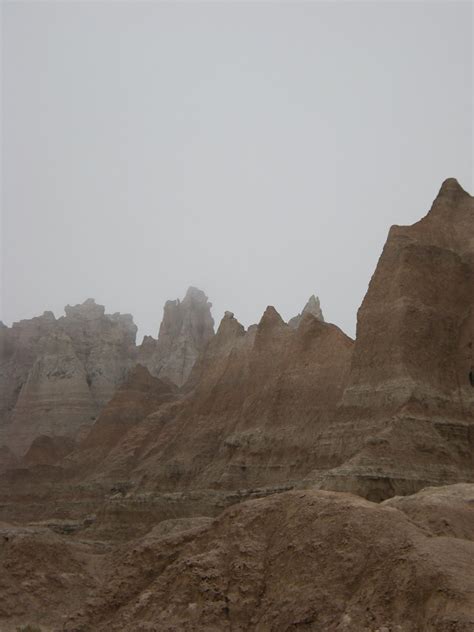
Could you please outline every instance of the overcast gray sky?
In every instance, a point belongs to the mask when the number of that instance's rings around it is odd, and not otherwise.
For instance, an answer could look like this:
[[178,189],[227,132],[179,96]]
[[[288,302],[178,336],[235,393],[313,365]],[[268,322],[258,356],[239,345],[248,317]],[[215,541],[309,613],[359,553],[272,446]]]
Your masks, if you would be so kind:
[[13,2],[2,3],[2,304],[2,319],[7,323],[52,309],[58,317],[64,305],[93,296],[110,311],[133,312],[141,333],[157,334],[164,301],[182,296],[189,285],[197,285],[209,295],[217,323],[227,308],[245,325],[258,321],[266,305],[273,304],[286,320],[299,311],[311,293],[319,294],[325,317],[354,336],[357,312],[391,224],[411,224],[426,213],[443,179],[452,175],[473,192],[472,4],[468,2],[246,2]]

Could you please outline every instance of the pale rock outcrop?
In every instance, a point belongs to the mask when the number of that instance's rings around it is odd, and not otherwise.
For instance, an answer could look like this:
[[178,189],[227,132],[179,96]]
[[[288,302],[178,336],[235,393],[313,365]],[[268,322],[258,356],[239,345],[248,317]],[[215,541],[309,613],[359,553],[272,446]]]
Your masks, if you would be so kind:
[[24,453],[36,436],[45,435],[78,438],[96,418],[100,410],[111,397],[136,361],[136,328],[130,315],[106,314],[103,306],[97,305],[92,298],[79,305],[65,307],[65,315],[57,320],[51,312],[45,312],[42,316],[14,323],[11,328],[0,327],[0,444],[4,443],[18,454]]
[[56,320],[52,312],[46,312],[41,316],[15,323],[10,327],[0,326],[0,437],[2,430],[9,422],[21,389],[36,358],[40,340],[54,331],[56,327]]
[[87,374],[84,366],[79,359],[70,338],[65,333],[56,333],[42,339],[36,359],[21,390],[15,405],[10,423],[6,431],[6,443],[17,453],[24,453],[34,438],[40,435],[77,435],[83,424],[90,424],[94,421],[97,411],[87,379]]
[[58,325],[71,339],[78,357],[84,366],[91,392],[98,409],[102,408],[114,393],[118,385],[122,383],[128,372],[136,362],[136,349],[135,345],[137,329],[130,314],[106,314],[103,306],[97,305],[93,299],[88,299],[82,304],[74,306],[66,306],[65,310],[66,316],[58,319]]
[[288,321],[288,325],[293,328],[297,328],[299,325],[304,314],[309,313],[319,320],[324,322],[323,314],[321,309],[319,297],[317,297],[313,294],[308,300],[302,312]]
[[166,378],[178,386],[182,386],[186,382],[199,355],[214,335],[214,322],[210,311],[212,306],[203,291],[190,286],[183,300],[167,301],[164,307],[164,313],[157,341],[147,335],[139,351],[139,362],[148,368],[153,376]]

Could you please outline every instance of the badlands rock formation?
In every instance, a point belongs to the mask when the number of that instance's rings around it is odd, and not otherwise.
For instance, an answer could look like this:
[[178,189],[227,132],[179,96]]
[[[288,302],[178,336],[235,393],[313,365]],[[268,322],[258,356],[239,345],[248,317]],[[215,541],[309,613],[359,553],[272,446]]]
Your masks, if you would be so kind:
[[392,228],[358,315],[357,335],[348,382],[333,422],[319,442],[319,462],[324,467],[337,466],[321,481],[324,487],[355,491],[378,500],[392,495],[409,493],[427,485],[474,480],[474,390],[470,377],[473,371],[474,315],[474,200],[453,178],[445,181],[428,214],[413,226]]
[[191,287],[183,301],[167,302],[158,342],[148,337],[137,351],[131,317],[108,316],[92,302],[70,309],[58,321],[50,314],[0,330],[3,433],[16,449],[35,439],[24,457],[2,447],[5,464],[0,481],[1,554],[0,559],[0,629],[10,632],[27,623],[58,631],[136,631],[307,630],[335,632],[470,632],[474,627],[474,386],[474,200],[452,179],[445,181],[427,216],[412,226],[392,228],[359,313],[356,342],[323,319],[318,300],[312,297],[300,315],[286,325],[273,307],[267,308],[259,323],[246,329],[227,311],[215,335],[207,296]]
[[302,312],[288,321],[288,325],[293,328],[297,328],[304,314],[309,313],[319,320],[324,321],[322,310],[321,310],[319,297],[317,297],[313,294],[309,299],[304,308]]
[[182,386],[187,380],[196,360],[214,334],[214,323],[211,313],[211,305],[203,291],[191,286],[183,300],[167,301],[164,307],[164,313],[157,341],[149,336],[145,337],[140,350],[139,361],[150,370],[151,374],[162,379],[166,378],[178,386]]
[[246,332],[230,312],[226,313],[217,332],[196,364],[190,379],[193,390],[183,399],[156,410],[152,415],[131,427],[123,441],[109,446],[100,464],[103,480],[113,480],[113,473],[120,469],[122,477],[132,483],[136,490],[169,491],[189,489],[242,489],[281,484],[298,479],[312,470],[316,463],[314,457],[316,437],[327,425],[341,395],[348,373],[353,343],[338,327],[320,321],[307,313],[296,331],[285,324],[273,307],[268,307],[259,324]]
[[[66,463],[68,467],[73,467],[76,463],[80,469],[81,474],[91,476],[98,467],[103,470],[103,463],[115,446],[142,420],[168,402],[174,401],[177,397],[177,389],[172,385],[152,376],[146,368],[139,364],[129,374],[126,380],[118,389],[115,394],[102,411],[90,431]],[[112,477],[119,475],[116,469],[110,473]],[[128,446],[128,441],[124,440],[123,448]]]
[[9,422],[21,389],[36,358],[38,345],[41,339],[53,333],[56,322],[52,312],[45,312],[42,316],[15,323],[10,329],[2,324],[0,328],[0,428],[3,429]]
[[147,535],[114,548],[87,536],[87,529],[76,538],[73,533],[62,537],[60,521],[18,527],[0,525],[0,619],[4,632],[13,632],[18,625],[41,625],[43,630],[78,632],[149,632],[153,631],[226,632],[277,632],[295,630],[334,632],[471,632],[474,620],[474,485],[458,485],[427,490],[406,498],[395,498],[378,505],[349,494],[311,490],[293,491],[235,505],[213,520],[206,518],[167,521],[155,526]]
[[35,438],[41,435],[79,437],[92,425],[101,409],[110,398],[135,362],[135,345],[136,327],[131,316],[118,314],[106,315],[103,307],[89,299],[82,304],[65,308],[66,315],[56,320],[52,312],[45,312],[42,317],[21,321],[10,328],[0,328],[0,391],[1,395],[0,426],[0,442],[5,444],[17,454],[23,454]]
[[[105,308],[90,298],[80,305],[65,307],[65,316],[56,320],[52,312],[45,312],[43,316],[14,323],[10,329],[2,324],[0,331],[0,442],[18,455],[24,454],[34,439],[41,436],[82,438],[138,360],[163,380],[181,386],[186,381],[197,358],[214,334],[210,305],[203,291],[190,287],[183,301],[170,301],[166,303],[158,341],[146,336],[140,348],[135,347],[136,330],[132,316],[119,314],[105,314]],[[6,451],[0,468],[10,463]]]

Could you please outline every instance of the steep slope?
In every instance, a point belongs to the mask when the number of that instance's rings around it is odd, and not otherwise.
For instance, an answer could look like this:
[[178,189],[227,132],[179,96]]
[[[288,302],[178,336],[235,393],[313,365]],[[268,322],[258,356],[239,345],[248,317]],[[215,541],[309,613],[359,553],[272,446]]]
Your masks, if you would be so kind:
[[224,317],[216,334],[195,366],[189,381],[190,387],[194,387],[179,405],[158,411],[128,433],[126,447],[118,444],[100,464],[106,478],[117,461],[124,462],[122,451],[130,455],[132,445],[135,458],[128,461],[129,476],[138,485],[145,485],[150,489],[170,490],[192,488],[213,488],[234,489],[277,484],[297,478],[309,472],[314,465],[314,448],[317,436],[328,423],[342,391],[348,371],[353,342],[333,325],[323,323],[310,314],[306,314],[297,330],[287,327],[273,307],[268,307],[258,326],[245,330],[228,311]]
[[47,465],[54,465],[63,459],[75,449],[76,445],[74,440],[65,436],[59,436],[39,435],[34,439],[22,460],[22,465],[26,466]]
[[126,436],[129,430],[151,413],[160,408],[163,404],[173,401],[178,397],[176,387],[150,375],[149,371],[139,363],[130,373],[100,414],[97,420],[77,449],[64,464],[65,468],[79,469],[81,474],[92,475],[96,468],[101,466],[103,461],[118,442],[122,440],[127,444]]
[[164,313],[159,332],[158,341],[146,335],[139,352],[139,362],[148,368],[153,376],[168,379],[178,386],[182,386],[186,381],[196,360],[214,334],[214,322],[210,312],[211,305],[203,291],[190,286],[183,300],[167,301],[164,307]]
[[355,491],[380,499],[397,493],[408,493],[429,484],[474,480],[473,449],[474,389],[470,378],[473,368],[474,314],[474,199],[453,179],[445,181],[427,216],[412,226],[392,228],[358,315],[357,334],[350,374],[335,421],[320,441],[320,465],[337,467],[323,482],[324,486]]
[[21,390],[5,435],[7,444],[19,455],[30,446],[33,439],[41,435],[61,435],[76,436],[86,424],[90,425],[95,418],[97,409],[88,384],[86,371],[75,352],[71,339],[64,334],[60,333],[43,338],[38,350],[38,355]]
[[14,323],[13,328],[0,327],[0,441],[19,455],[24,454],[33,440],[40,435],[80,437],[96,418],[99,411],[110,398],[135,362],[136,352],[135,342],[136,328],[130,315],[106,315],[103,307],[88,299],[83,304],[65,308],[66,315],[56,320],[52,312],[46,312],[40,317]]
[[11,329],[2,324],[0,328],[0,430],[4,428],[9,422],[21,389],[36,358],[39,341],[44,337],[52,333],[56,325],[56,320],[52,312],[45,312],[42,316],[14,323]]
[[288,325],[293,328],[297,328],[304,314],[309,313],[313,315],[316,318],[324,322],[323,314],[320,306],[320,302],[319,297],[317,297],[313,294],[308,300],[302,312],[288,321]]

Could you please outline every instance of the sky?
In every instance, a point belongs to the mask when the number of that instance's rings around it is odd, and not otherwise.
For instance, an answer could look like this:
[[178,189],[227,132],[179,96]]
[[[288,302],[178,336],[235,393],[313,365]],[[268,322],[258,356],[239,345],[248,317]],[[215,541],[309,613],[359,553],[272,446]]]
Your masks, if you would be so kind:
[[299,312],[311,294],[319,295],[325,318],[354,337],[357,313],[391,225],[413,223],[426,214],[445,177],[457,177],[463,187],[473,193],[473,5],[469,2],[128,2],[16,1],[1,3],[2,64],[1,81],[1,319],[7,324],[51,310],[60,317],[64,306],[93,297],[110,312],[132,312],[142,334],[157,335],[164,301],[182,297],[190,284],[203,289],[211,300],[216,325],[228,309],[246,326],[258,321],[267,305],[274,305],[285,320]]

